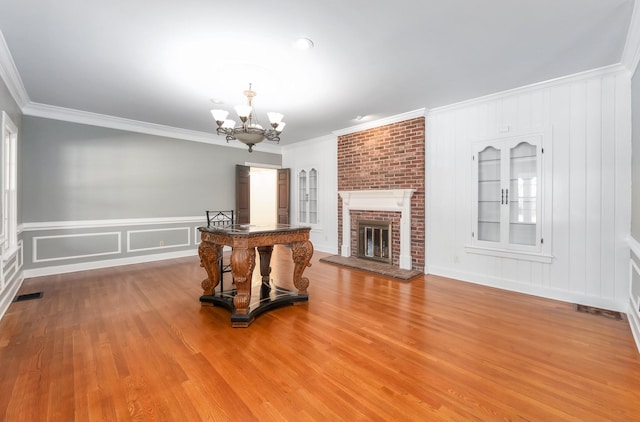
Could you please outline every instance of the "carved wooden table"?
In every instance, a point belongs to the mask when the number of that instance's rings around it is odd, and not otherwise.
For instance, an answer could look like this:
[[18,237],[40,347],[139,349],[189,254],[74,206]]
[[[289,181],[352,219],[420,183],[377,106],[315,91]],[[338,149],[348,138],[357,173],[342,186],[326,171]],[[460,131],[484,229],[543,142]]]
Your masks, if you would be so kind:
[[[313,254],[313,246],[309,239],[310,227],[304,227],[278,224],[271,226],[234,225],[223,227],[198,227],[201,234],[201,243],[198,250],[202,267],[206,270],[208,277],[202,281],[203,294],[200,298],[200,302],[223,306],[231,311],[231,327],[247,327],[252,323],[256,316],[266,311],[282,306],[308,300],[307,290],[309,282],[308,278],[301,276],[308,265]],[[290,245],[294,262],[293,283],[297,290],[290,290],[279,286],[270,280],[270,261],[273,248],[276,244]],[[232,246],[231,265],[235,288],[226,291],[214,292],[220,281],[220,267],[222,259],[223,246]],[[255,252],[257,248],[260,258],[260,272],[262,276],[259,295],[252,297],[252,277],[255,264]]]

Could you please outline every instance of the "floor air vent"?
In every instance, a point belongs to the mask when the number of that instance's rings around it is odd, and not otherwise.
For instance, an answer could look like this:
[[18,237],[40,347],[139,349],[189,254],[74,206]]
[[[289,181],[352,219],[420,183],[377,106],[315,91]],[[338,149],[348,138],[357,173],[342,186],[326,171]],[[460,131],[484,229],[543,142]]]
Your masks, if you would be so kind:
[[599,308],[585,305],[581,305],[577,304],[576,309],[577,311],[605,317],[612,319],[619,320],[625,320],[624,315],[620,312],[609,310]]
[[36,299],[42,298],[43,296],[43,292],[38,292],[34,293],[18,295],[14,298],[13,302],[18,302]]

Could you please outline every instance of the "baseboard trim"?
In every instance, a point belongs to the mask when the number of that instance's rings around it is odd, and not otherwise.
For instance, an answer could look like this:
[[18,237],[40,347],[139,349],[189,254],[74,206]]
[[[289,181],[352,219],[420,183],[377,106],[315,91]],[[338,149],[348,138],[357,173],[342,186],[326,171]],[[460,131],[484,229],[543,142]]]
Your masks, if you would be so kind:
[[571,303],[576,303],[620,312],[627,313],[628,307],[626,299],[619,301],[612,299],[583,295],[567,291],[553,289],[520,283],[515,281],[483,276],[478,274],[455,271],[446,268],[440,267],[428,266],[429,274],[436,275],[472,283],[516,292]]
[[132,257],[95,261],[82,263],[65,265],[44,267],[32,269],[25,269],[23,272],[24,279],[28,278],[51,275],[105,268],[149,262],[192,256],[197,256],[197,249],[190,249],[181,251],[167,253],[144,255]]

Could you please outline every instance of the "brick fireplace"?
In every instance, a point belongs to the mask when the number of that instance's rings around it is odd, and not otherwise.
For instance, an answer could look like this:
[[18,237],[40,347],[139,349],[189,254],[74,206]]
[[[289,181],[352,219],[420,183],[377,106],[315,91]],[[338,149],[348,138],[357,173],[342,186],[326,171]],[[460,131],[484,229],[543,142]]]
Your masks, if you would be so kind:
[[423,116],[383,126],[338,136],[338,188],[339,192],[338,209],[338,221],[339,229],[338,238],[340,254],[345,257],[357,255],[358,220],[387,221],[391,222],[392,232],[392,265],[407,269],[424,271],[425,221],[425,120]]

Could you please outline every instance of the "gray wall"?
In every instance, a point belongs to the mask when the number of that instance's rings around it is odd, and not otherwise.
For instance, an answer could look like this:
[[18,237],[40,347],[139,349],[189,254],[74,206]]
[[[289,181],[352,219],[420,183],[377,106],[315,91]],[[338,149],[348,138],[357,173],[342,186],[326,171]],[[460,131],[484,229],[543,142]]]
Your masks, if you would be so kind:
[[24,222],[40,222],[135,218],[178,217],[202,215],[204,209],[233,209],[235,205],[235,165],[248,161],[280,165],[282,156],[256,151],[250,154],[247,150],[154,136],[34,117],[25,116],[22,130],[24,186],[22,200]]
[[631,95],[632,99],[632,211],[631,234],[635,240],[640,241],[640,72],[635,72],[632,81],[632,91]]
[[235,209],[235,165],[247,162],[281,166],[282,155],[256,151],[250,154],[246,148],[234,148],[28,116],[23,116],[21,133],[23,189],[22,193],[24,257],[25,276],[32,276],[140,261],[192,254],[199,242],[197,227],[205,224],[204,211],[208,209]]

